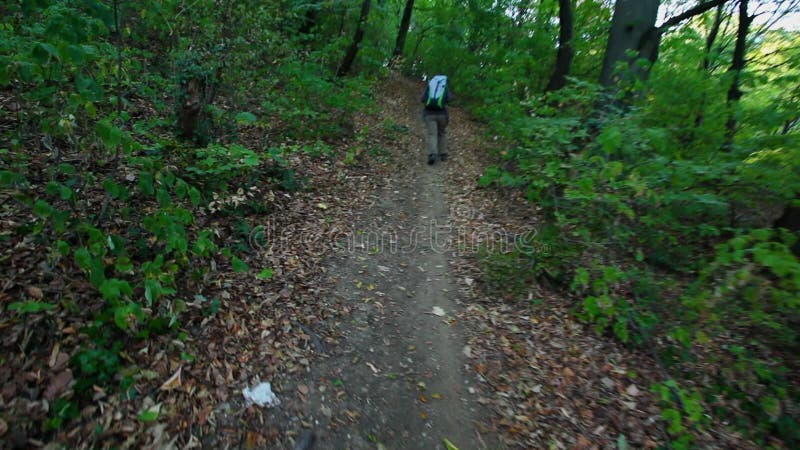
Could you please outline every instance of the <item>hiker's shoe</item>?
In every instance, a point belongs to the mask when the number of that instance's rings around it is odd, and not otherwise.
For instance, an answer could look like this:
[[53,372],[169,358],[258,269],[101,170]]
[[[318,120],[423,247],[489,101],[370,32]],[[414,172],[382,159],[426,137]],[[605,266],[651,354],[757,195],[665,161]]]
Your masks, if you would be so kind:
[[432,165],[435,163],[436,159],[436,155],[432,154],[431,153],[428,157],[428,165]]
[[440,160],[442,161],[446,161],[448,156],[447,154],[441,154],[440,156]]

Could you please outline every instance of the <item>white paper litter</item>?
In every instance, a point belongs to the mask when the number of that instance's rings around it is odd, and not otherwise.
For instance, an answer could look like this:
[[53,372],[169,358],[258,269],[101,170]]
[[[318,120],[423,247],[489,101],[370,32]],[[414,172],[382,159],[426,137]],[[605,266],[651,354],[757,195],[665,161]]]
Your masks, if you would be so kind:
[[263,382],[251,388],[245,388],[242,392],[245,399],[245,403],[248,407],[254,404],[264,407],[271,407],[280,404],[280,401],[272,391],[270,382]]
[[434,306],[432,310],[431,314],[441,317],[445,316],[445,312],[441,307],[435,306]]

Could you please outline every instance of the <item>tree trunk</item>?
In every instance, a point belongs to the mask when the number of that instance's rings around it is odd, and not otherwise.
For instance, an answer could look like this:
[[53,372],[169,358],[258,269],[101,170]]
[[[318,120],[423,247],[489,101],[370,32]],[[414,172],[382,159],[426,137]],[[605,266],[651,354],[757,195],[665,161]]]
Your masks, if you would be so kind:
[[[773,226],[775,228],[784,228],[794,233],[800,232],[800,207],[797,202],[800,202],[800,196],[796,196],[794,201],[789,203],[785,208],[783,213],[775,222]],[[796,242],[791,249],[794,254],[800,257],[800,242]]]
[[617,0],[615,5],[611,28],[601,71],[600,80],[602,85],[608,87],[617,84],[618,78],[614,72],[618,62],[632,63],[626,53],[630,50],[638,50],[645,34],[652,31],[655,27],[660,1],[656,0]]
[[[626,61],[630,64],[636,62],[627,57],[627,52],[632,49],[637,51],[637,59],[645,59],[652,65],[657,61],[662,34],[670,28],[692,17],[724,4],[730,0],[708,0],[700,3],[680,14],[670,18],[658,27],[654,27],[660,0],[617,0],[612,21],[612,26],[602,68],[600,82],[605,86],[611,86],[617,83],[614,72],[616,64],[621,61]],[[633,74],[640,78],[646,78],[649,72],[649,67],[643,67],[631,66]]]
[[706,73],[710,68],[714,44],[715,44],[722,23],[724,6],[722,4],[717,7],[711,29],[709,31],[706,41],[705,53],[702,68]]
[[737,29],[737,36],[731,65],[728,71],[733,73],[733,78],[727,96],[727,100],[730,110],[730,115],[726,125],[726,130],[725,149],[730,149],[738,127],[738,122],[736,118],[735,109],[744,93],[741,90],[741,74],[745,67],[746,63],[747,41],[750,26],[755,16],[748,15],[748,0],[740,0],[739,9],[739,21]]
[[299,30],[299,33],[304,34],[309,34],[316,24],[319,12],[321,6],[318,4],[312,4],[306,12],[304,16],[303,22]]
[[201,124],[208,119],[205,109],[207,105],[206,99],[209,88],[206,78],[194,77],[181,85],[182,95],[180,96],[182,100],[178,106],[178,134],[180,138],[193,141],[200,144],[204,143],[206,137],[199,133],[198,129],[202,128]]
[[[713,49],[722,23],[723,15],[724,5],[719,5],[715,13],[714,20],[707,36],[704,57],[701,69],[707,77],[711,66]],[[705,106],[707,101],[706,94],[704,91],[695,120],[695,127],[698,128],[703,124]]]
[[566,76],[569,74],[574,54],[574,50],[572,45],[574,25],[574,20],[571,0],[559,0],[559,44],[555,67],[545,91],[555,91],[564,87],[566,83]]
[[363,0],[361,8],[361,11],[354,36],[353,41],[347,50],[343,59],[337,72],[337,76],[341,77],[347,74],[351,69],[355,59],[365,32],[364,28],[367,20],[371,4],[371,0]]
[[423,40],[426,36],[428,32],[434,28],[432,25],[431,26],[423,27],[420,31],[416,33],[417,37],[410,59],[412,65],[416,63],[418,59],[419,51],[420,46]]
[[406,2],[397,36],[396,43],[392,57],[393,61],[403,56],[406,38],[408,33],[414,4],[414,0],[407,0]]

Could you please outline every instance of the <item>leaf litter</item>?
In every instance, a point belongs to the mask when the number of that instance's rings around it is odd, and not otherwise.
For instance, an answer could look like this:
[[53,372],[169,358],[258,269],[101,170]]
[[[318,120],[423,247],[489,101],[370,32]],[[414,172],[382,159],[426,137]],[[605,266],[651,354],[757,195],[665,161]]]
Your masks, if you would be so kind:
[[[185,286],[184,298],[191,298],[181,326],[185,339],[159,335],[120,356],[133,381],[131,396],[111,395],[98,386],[92,388],[94,402],[46,437],[74,449],[113,445],[122,448],[271,448],[292,444],[309,449],[314,443],[313,423],[301,405],[315,392],[334,402],[346,396],[347,383],[339,378],[306,380],[312,364],[344,339],[337,325],[352,316],[353,306],[332,296],[332,283],[326,271],[326,258],[347,243],[342,240],[374,199],[374,193],[398,168],[360,152],[353,163],[295,153],[286,162],[313,182],[313,191],[278,192],[267,183],[248,192],[239,192],[218,204],[263,198],[271,211],[268,217],[253,213],[242,218],[253,226],[268,225],[279,231],[265,248],[256,248],[242,260],[259,271],[238,272],[221,267],[204,286]],[[665,436],[654,396],[644,387],[659,378],[652,361],[588,330],[569,312],[570,301],[542,286],[530,286],[531,294],[543,300],[540,304],[509,300],[485,287],[474,253],[460,252],[448,261],[458,282],[458,309],[451,315],[469,331],[462,355],[482,383],[467,390],[493,413],[484,430],[499,433],[503,446],[517,448],[606,448],[623,444],[637,449],[663,446]],[[0,318],[4,363],[0,368],[0,437],[9,449],[44,445],[38,426],[50,417],[54,399],[72,397],[75,376],[67,365],[85,336],[81,332],[90,321],[93,311],[44,308],[20,321]],[[451,226],[459,227],[469,249],[485,241],[485,236],[524,232],[536,223],[537,210],[516,191],[477,189],[477,180],[492,160],[485,153],[484,131],[461,111],[453,109],[450,130],[453,154],[445,165],[444,189],[450,208]],[[42,248],[30,238],[13,238],[0,241],[0,302],[37,301],[89,304],[98,295],[73,267],[48,267]],[[247,406],[242,391],[264,379],[271,380],[270,393],[284,397],[284,407],[267,410]],[[197,214],[197,228],[210,228],[229,245],[237,241],[236,224],[211,209]],[[368,130],[366,145],[393,147],[394,143],[368,114],[356,116],[356,125]],[[337,427],[362,421],[360,412],[324,404],[318,408]],[[4,199],[0,219],[6,229],[16,228],[28,219],[25,213]],[[717,430],[698,441],[742,448],[737,437]],[[384,87],[399,97],[419,88],[415,82],[393,79]],[[243,140],[259,145],[258,130],[243,131]],[[50,163],[42,154],[29,163],[32,168]],[[406,110],[386,108],[401,124]],[[334,144],[342,153],[356,145],[342,140]],[[420,392],[427,390],[425,379],[412,379]],[[369,361],[363,365],[377,376],[379,368]],[[425,402],[440,400],[442,393],[432,393]],[[448,436],[440,436],[443,445],[455,447]],[[395,269],[381,265],[378,271],[387,275]],[[376,284],[359,286],[374,294]],[[442,317],[445,310],[434,308],[430,313]],[[424,409],[417,414],[424,420],[429,416]],[[137,105],[145,114],[149,105]]]

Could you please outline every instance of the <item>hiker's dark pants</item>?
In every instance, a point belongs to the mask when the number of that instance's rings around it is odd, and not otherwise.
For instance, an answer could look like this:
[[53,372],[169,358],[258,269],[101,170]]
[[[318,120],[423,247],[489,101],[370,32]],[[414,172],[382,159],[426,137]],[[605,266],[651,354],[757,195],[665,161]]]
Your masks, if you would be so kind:
[[449,120],[448,115],[444,112],[434,112],[424,111],[423,117],[426,127],[426,133],[428,150],[428,154],[436,157],[440,155],[447,155],[448,151],[446,141],[446,129]]

